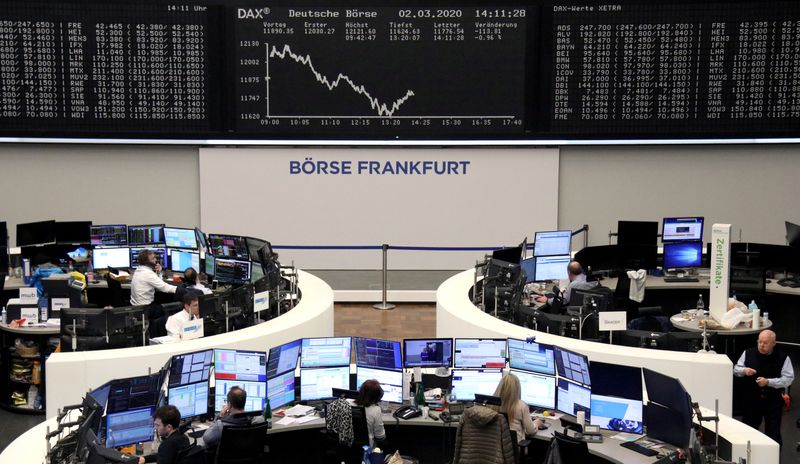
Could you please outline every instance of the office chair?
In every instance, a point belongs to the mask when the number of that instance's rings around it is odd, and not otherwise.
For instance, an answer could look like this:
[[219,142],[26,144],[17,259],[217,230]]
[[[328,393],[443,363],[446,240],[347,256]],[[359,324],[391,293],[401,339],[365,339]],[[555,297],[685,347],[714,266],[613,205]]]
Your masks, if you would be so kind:
[[268,423],[264,422],[245,426],[229,426],[223,427],[219,443],[213,453],[213,464],[255,464],[263,462],[265,458],[265,450],[268,426]]
[[576,439],[554,430],[554,434],[544,462],[549,462],[550,456],[556,449],[560,458],[560,462],[569,463],[580,463],[589,462],[589,453],[587,443],[581,440]]
[[179,451],[177,457],[177,464],[206,464],[206,452],[205,448],[194,443],[190,445],[190,446]]
[[628,329],[655,332],[669,332],[673,330],[673,328],[668,318],[664,315],[661,306],[654,306],[650,307],[640,307],[637,311],[638,316],[628,322]]
[[[518,441],[517,434],[510,430],[510,426],[507,427],[510,433],[510,437],[514,453],[514,460],[516,464],[519,464],[527,462],[532,462],[532,456],[529,455],[528,451],[531,444],[531,440],[526,438],[522,440]],[[509,424],[507,413],[501,413],[505,420],[507,425]]]
[[338,433],[328,425],[344,419],[328,412],[334,410],[329,408],[330,404],[325,404],[326,415],[326,427],[323,433],[325,433],[328,441],[328,446],[326,446],[326,462],[338,463],[345,462],[360,462],[363,453],[362,446],[369,445],[369,436],[365,408],[362,406],[351,406],[351,414],[353,437],[353,442],[349,447],[340,442]]
[[114,307],[119,307],[128,306],[129,303],[124,301],[122,291],[122,286],[120,282],[112,278],[111,275],[112,273],[117,274],[119,271],[116,269],[108,268],[108,272],[106,275],[106,280],[108,287],[110,296],[111,306]]

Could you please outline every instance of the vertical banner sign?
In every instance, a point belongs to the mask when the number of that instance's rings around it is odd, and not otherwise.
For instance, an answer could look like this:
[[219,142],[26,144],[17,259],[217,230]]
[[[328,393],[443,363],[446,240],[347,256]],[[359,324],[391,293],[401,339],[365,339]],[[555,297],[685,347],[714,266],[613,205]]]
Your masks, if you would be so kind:
[[711,276],[709,304],[709,309],[711,316],[717,320],[721,320],[727,311],[727,304],[729,292],[729,275],[731,224],[714,224],[712,228],[711,247],[711,259],[710,263],[711,271]]

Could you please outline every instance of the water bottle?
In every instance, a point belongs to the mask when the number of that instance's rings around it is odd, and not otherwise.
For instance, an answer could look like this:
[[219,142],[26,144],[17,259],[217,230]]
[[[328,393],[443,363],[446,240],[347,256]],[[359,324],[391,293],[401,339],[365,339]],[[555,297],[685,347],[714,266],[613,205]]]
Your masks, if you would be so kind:
[[0,314],[0,323],[5,324],[7,324],[7,314],[5,306],[4,308],[3,306],[2,311]]
[[760,329],[761,325],[760,315],[760,311],[757,305],[753,299],[747,307],[751,310],[752,316],[752,329],[756,330]]
[[270,402],[269,398],[265,398],[265,405],[264,409],[263,414],[264,421],[268,424],[268,428],[272,428],[272,414]]
[[763,314],[763,322],[766,324],[769,320],[769,312],[765,311]]
[[43,297],[39,299],[38,303],[40,316],[39,317],[39,322],[42,323],[47,321],[48,317],[48,299]]
[[696,304],[696,307],[699,312],[703,313],[705,309],[705,306],[702,294],[700,294]]
[[414,400],[414,404],[418,407],[422,407],[426,405],[424,394],[424,388],[422,382],[417,382],[416,387],[416,392]]

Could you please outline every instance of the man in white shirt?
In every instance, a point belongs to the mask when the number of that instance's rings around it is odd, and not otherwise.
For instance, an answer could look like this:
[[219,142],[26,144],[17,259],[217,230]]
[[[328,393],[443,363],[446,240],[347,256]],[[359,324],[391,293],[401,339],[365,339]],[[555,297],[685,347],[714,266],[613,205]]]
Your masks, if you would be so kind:
[[160,263],[157,262],[155,254],[152,250],[145,249],[139,252],[137,259],[138,266],[132,277],[131,284],[131,305],[135,306],[152,304],[155,298],[155,291],[167,293],[175,293],[178,288],[165,282],[160,276],[162,268]]
[[212,291],[203,285],[202,283],[198,282],[198,273],[194,268],[190,267],[184,271],[183,281],[187,287],[187,288],[201,291],[205,295],[212,294]]
[[[569,284],[563,291],[561,296],[562,300],[562,308],[569,304],[571,297],[571,290],[588,290],[598,286],[598,282],[588,282],[586,276],[580,263],[574,260],[569,262],[567,269],[568,273]],[[542,295],[535,297],[535,300],[540,303],[546,303],[552,305],[554,299]]]
[[166,322],[166,329],[170,337],[180,338],[185,323],[200,317],[198,297],[195,292],[188,292],[183,298],[183,310],[180,311],[169,317]]

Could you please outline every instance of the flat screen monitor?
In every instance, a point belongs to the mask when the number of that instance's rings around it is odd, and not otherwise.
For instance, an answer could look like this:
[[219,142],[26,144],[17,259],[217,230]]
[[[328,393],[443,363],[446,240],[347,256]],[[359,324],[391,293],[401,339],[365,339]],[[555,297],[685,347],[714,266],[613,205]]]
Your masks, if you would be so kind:
[[452,384],[450,392],[458,401],[473,401],[476,393],[487,395],[493,395],[502,378],[502,371],[498,369],[486,370],[474,370],[454,369],[452,372]]
[[110,391],[111,386],[111,382],[108,382],[97,388],[90,391],[89,395],[93,396],[92,397],[101,408],[101,414],[107,403]]
[[350,368],[347,364],[346,366],[322,368],[301,368],[300,379],[300,401],[308,401],[327,399],[333,397],[333,388],[350,389]]
[[523,250],[521,246],[516,247],[505,248],[494,250],[492,253],[492,259],[495,259],[510,263],[519,264],[522,258],[522,254]]
[[155,224],[151,225],[133,225],[128,227],[128,245],[142,245],[163,244],[165,243],[164,234],[164,224]]
[[56,243],[67,244],[90,244],[90,233],[91,221],[58,221],[55,223],[56,239]]
[[381,369],[392,369],[397,370],[403,368],[401,353],[401,343],[398,341],[354,337],[353,342],[355,353],[356,365]]
[[245,238],[240,236],[213,234],[208,234],[208,240],[210,253],[216,256],[243,259],[249,259],[250,255]]
[[526,283],[530,283],[535,281],[535,269],[536,257],[530,257],[520,261],[520,268],[525,272],[526,278]]
[[277,375],[290,371],[294,372],[297,366],[301,348],[302,341],[299,339],[270,349],[268,357],[267,372],[267,377],[271,378]]
[[236,284],[246,284],[250,282],[250,277],[251,263],[245,260],[230,258],[223,258],[217,257],[215,260],[214,279],[221,283]]
[[194,229],[182,228],[164,227],[163,231],[164,233],[164,240],[167,247],[169,248],[198,249],[197,237]]
[[351,355],[351,341],[350,337],[331,337],[329,338],[306,338],[302,339],[301,357],[301,368],[316,367],[345,366],[349,366]]
[[170,404],[175,406],[180,412],[182,420],[208,415],[209,382],[200,382],[198,383],[178,386],[169,388],[167,397]]
[[16,229],[16,244],[18,247],[34,245],[55,243],[56,239],[55,220],[47,220],[38,222],[17,224]]
[[250,237],[245,237],[245,242],[247,247],[250,260],[255,261],[260,261],[260,258],[258,254],[258,250],[270,242],[256,238]]
[[598,426],[603,429],[638,434],[643,434],[643,409],[642,400],[637,400],[600,395],[592,393],[591,398],[591,413],[590,424]]
[[455,367],[460,368],[505,368],[507,349],[506,339],[473,339],[457,338],[455,341]]
[[199,352],[180,354],[172,356],[169,366],[168,387],[191,384],[203,381],[208,381],[210,376],[210,369],[213,364],[213,350],[204,350]]
[[655,403],[674,410],[687,412],[691,415],[691,401],[687,392],[678,379],[644,368],[643,375],[649,403]]
[[204,263],[205,275],[213,277],[215,273],[215,257],[209,254],[205,254]]
[[692,414],[691,409],[682,411],[673,410],[655,403],[649,402],[644,409],[644,417],[647,424],[647,436],[671,444],[680,448],[685,448],[689,446],[690,438],[692,431]]
[[701,267],[702,263],[703,242],[698,241],[692,242],[675,242],[665,243],[663,247],[663,254],[664,268],[668,269],[683,268],[696,268]]
[[7,222],[3,221],[0,221],[0,248],[7,248],[8,246],[8,237]]
[[591,390],[585,387],[568,381],[563,379],[557,379],[557,410],[566,414],[576,416],[578,411],[584,411],[585,415],[588,420],[591,416]]
[[618,221],[617,238],[617,244],[622,245],[657,245],[658,231],[659,223],[655,221]]
[[247,399],[244,412],[259,412],[263,411],[267,394],[266,353],[257,351],[230,350],[214,349],[215,381],[215,411],[219,412],[226,401],[227,394],[231,387],[237,386],[245,390]]
[[610,396],[635,400],[642,400],[642,369],[638,367],[625,366],[594,361],[590,363],[590,376],[592,380],[592,392],[597,395]]
[[535,232],[534,256],[569,255],[571,251],[571,243],[572,233],[568,230],[561,231]]
[[556,408],[556,377],[540,375],[522,371],[513,370],[510,372],[519,378],[521,389],[521,399],[531,407],[550,409]]
[[356,389],[360,388],[363,383],[367,380],[374,379],[379,382],[384,393],[382,400],[394,403],[402,403],[403,381],[403,372],[398,370],[393,370],[377,369],[369,367],[358,366],[356,370]]
[[591,385],[588,359],[585,355],[577,353],[555,346],[554,351],[557,369],[559,377],[565,378],[581,384],[589,386]]
[[147,442],[152,441],[154,429],[153,421],[154,407],[148,407],[139,409],[122,411],[114,413],[109,413],[106,418],[106,447],[111,448],[123,446],[143,442]]
[[134,269],[138,267],[138,256],[141,251],[147,249],[151,250],[155,255],[158,262],[162,264],[162,267],[166,267],[168,260],[168,256],[166,248],[135,247],[130,247],[130,267]]
[[4,247],[0,247],[0,270],[7,270],[9,267],[9,259],[8,248]]
[[200,260],[199,253],[174,249],[170,250],[170,269],[174,272],[182,272],[190,267],[196,270],[200,269]]
[[689,241],[702,241],[703,233],[703,229],[704,217],[695,217],[665,218],[663,219],[662,234],[662,242]]
[[787,244],[793,247],[800,247],[800,225],[785,221],[786,234]]
[[197,241],[199,246],[203,248],[205,251],[209,250],[208,240],[206,235],[199,227],[195,227],[194,229]]
[[114,413],[139,409],[144,408],[151,408],[155,407],[161,386],[160,375],[157,374],[112,380],[108,399],[107,412]]
[[111,268],[119,269],[124,268],[128,268],[131,266],[130,255],[130,249],[127,247],[114,247],[110,248],[95,248],[92,252],[92,262],[93,268],[97,270]]
[[98,246],[123,246],[128,244],[128,229],[126,224],[118,224],[116,225],[92,225],[90,228],[90,244]]
[[292,370],[268,379],[267,384],[267,392],[271,408],[275,409],[291,403],[295,400],[295,378],[294,371]]
[[529,343],[523,340],[508,338],[508,349],[509,367],[513,369],[518,369],[530,372],[534,372],[547,375],[555,375],[555,368],[554,351],[552,346],[538,343]]
[[570,255],[561,255],[559,256],[548,256],[536,257],[534,281],[540,282],[558,280],[564,280],[568,278],[567,268],[570,261]]
[[403,358],[405,367],[452,367],[453,340],[449,338],[439,338],[437,339],[405,339],[403,343],[404,347],[404,353]]

